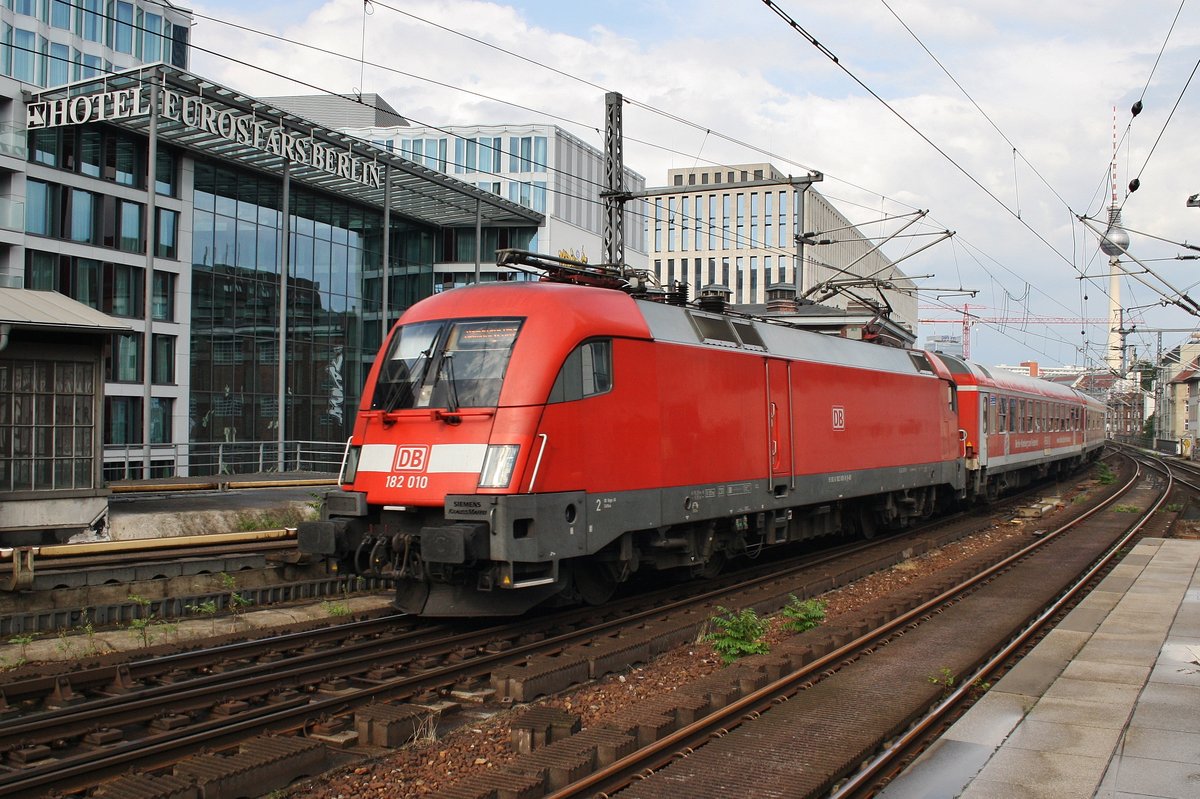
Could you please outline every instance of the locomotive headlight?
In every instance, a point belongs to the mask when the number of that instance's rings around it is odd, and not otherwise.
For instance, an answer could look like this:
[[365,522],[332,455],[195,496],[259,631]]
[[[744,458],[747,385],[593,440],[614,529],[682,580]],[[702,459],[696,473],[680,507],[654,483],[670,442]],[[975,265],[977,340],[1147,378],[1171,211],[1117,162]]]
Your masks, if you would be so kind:
[[510,482],[519,450],[519,445],[489,445],[487,449],[480,475],[478,486],[482,488],[507,488]]

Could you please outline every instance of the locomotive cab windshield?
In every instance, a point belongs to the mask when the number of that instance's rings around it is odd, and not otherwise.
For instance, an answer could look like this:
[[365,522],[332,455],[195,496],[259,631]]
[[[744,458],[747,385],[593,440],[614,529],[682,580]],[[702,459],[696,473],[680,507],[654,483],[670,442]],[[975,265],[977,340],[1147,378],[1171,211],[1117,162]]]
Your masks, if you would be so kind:
[[387,412],[418,408],[447,408],[453,411],[461,407],[497,407],[505,373],[523,320],[515,318],[495,319],[443,320],[411,323],[398,329],[386,353],[372,399],[371,409]]

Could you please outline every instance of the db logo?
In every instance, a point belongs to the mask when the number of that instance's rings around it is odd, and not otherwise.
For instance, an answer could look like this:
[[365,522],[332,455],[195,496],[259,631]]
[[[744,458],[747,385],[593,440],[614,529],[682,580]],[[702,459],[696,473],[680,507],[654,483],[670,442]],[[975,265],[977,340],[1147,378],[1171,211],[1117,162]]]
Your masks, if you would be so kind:
[[422,471],[426,468],[429,451],[428,446],[401,446],[397,448],[394,469],[398,471]]
[[845,430],[845,412],[843,406],[832,406],[832,425],[834,430]]

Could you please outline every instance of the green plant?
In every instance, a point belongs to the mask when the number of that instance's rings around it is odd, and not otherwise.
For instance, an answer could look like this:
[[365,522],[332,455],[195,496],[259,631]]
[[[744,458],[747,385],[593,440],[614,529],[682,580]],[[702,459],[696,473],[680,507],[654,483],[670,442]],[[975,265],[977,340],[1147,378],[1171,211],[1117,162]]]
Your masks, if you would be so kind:
[[86,636],[88,643],[88,649],[90,653],[96,654],[98,650],[96,639],[96,631],[90,608],[85,607],[80,610],[81,618],[79,625],[75,628]]
[[302,506],[289,506],[253,512],[238,513],[233,524],[236,532],[248,532],[266,530],[274,530],[297,526],[299,522],[308,520],[315,517],[316,513],[312,503],[306,503]]
[[1168,512],[1177,513],[1183,510],[1184,505],[1181,503],[1168,503],[1164,509]]
[[225,590],[230,592],[229,597],[229,607],[235,618],[240,619],[242,611],[247,607],[253,604],[251,600],[234,590],[236,586],[235,578],[226,573],[222,573],[220,577],[222,585]]
[[991,683],[980,678],[973,682],[971,686],[971,691],[974,697],[976,698],[991,689]]
[[340,617],[350,615],[351,611],[351,594],[356,591],[361,591],[366,583],[366,579],[359,574],[352,578],[348,577],[342,585],[340,590],[344,600],[336,602],[327,600],[322,603],[322,607],[327,615],[333,617]]
[[761,639],[767,630],[768,625],[751,607],[738,611],[733,611],[723,607],[718,607],[718,611],[723,615],[713,617],[708,623],[714,630],[704,636],[711,643],[726,665],[746,655],[767,653],[770,647]]
[[1113,507],[1113,511],[1120,513],[1138,513],[1141,509],[1136,506],[1124,504],[1118,504]]
[[327,600],[322,603],[322,607],[326,614],[331,617],[339,617],[349,615],[350,611],[349,605],[343,602],[332,602]]
[[1109,466],[1105,463],[1101,462],[1096,465],[1097,482],[1106,485],[1113,483],[1116,477]]
[[140,639],[143,647],[147,647],[153,642],[154,636],[152,630],[153,626],[159,621],[151,609],[153,601],[149,598],[134,594],[130,594],[127,598],[141,608],[140,615],[131,620],[129,625],[132,633]]
[[794,595],[790,595],[790,602],[782,609],[781,614],[786,620],[784,624],[785,628],[794,632],[803,632],[818,626],[826,619],[826,602],[815,599],[800,600]]
[[1080,493],[1075,495],[1072,499],[1072,504],[1080,504],[1087,501],[1088,497],[1087,493]]
[[217,602],[211,599],[206,601],[186,605],[185,608],[189,613],[205,615],[211,619],[213,635],[216,633],[216,614],[218,609]]
[[953,690],[956,680],[954,673],[947,667],[942,667],[936,674],[930,675],[926,679],[933,684],[941,687],[943,692],[943,696],[948,696]]
[[37,635],[31,634],[21,634],[8,639],[9,644],[21,647],[20,662],[15,665],[21,665],[28,661],[28,647],[35,639]]
[[58,631],[58,642],[56,646],[68,659],[72,659],[76,658],[77,654],[75,650],[75,643],[69,635],[67,630],[63,629]]

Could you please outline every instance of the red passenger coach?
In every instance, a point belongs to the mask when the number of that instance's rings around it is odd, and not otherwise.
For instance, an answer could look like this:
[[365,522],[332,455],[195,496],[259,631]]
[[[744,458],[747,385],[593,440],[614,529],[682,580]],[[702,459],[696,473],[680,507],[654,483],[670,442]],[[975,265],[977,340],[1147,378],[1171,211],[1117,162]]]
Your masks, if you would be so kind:
[[1104,443],[1104,404],[1072,388],[1044,380],[1025,377],[1001,370],[992,370],[940,353],[932,357],[939,358],[951,372],[958,387],[964,443],[968,458],[968,494],[982,495],[990,499],[1034,480],[1056,475],[1075,468],[1096,457]]
[[[1044,440],[1022,434],[994,440],[962,420],[976,415],[981,388],[1007,400],[1037,381],[996,382],[961,361],[802,331],[786,325],[631,296],[632,292],[561,281],[494,283],[444,292],[415,305],[401,317],[371,371],[342,474],[341,489],[326,496],[321,520],[300,525],[300,547],[333,558],[346,570],[394,576],[399,608],[430,616],[512,615],[547,600],[600,602],[637,571],[678,569],[711,576],[731,557],[818,536],[894,529],[971,497],[973,485],[1002,487],[1007,469],[1053,462],[1057,452],[1079,460],[1090,444],[1082,430]],[[1072,392],[1072,408],[1085,409],[1085,402]]]

